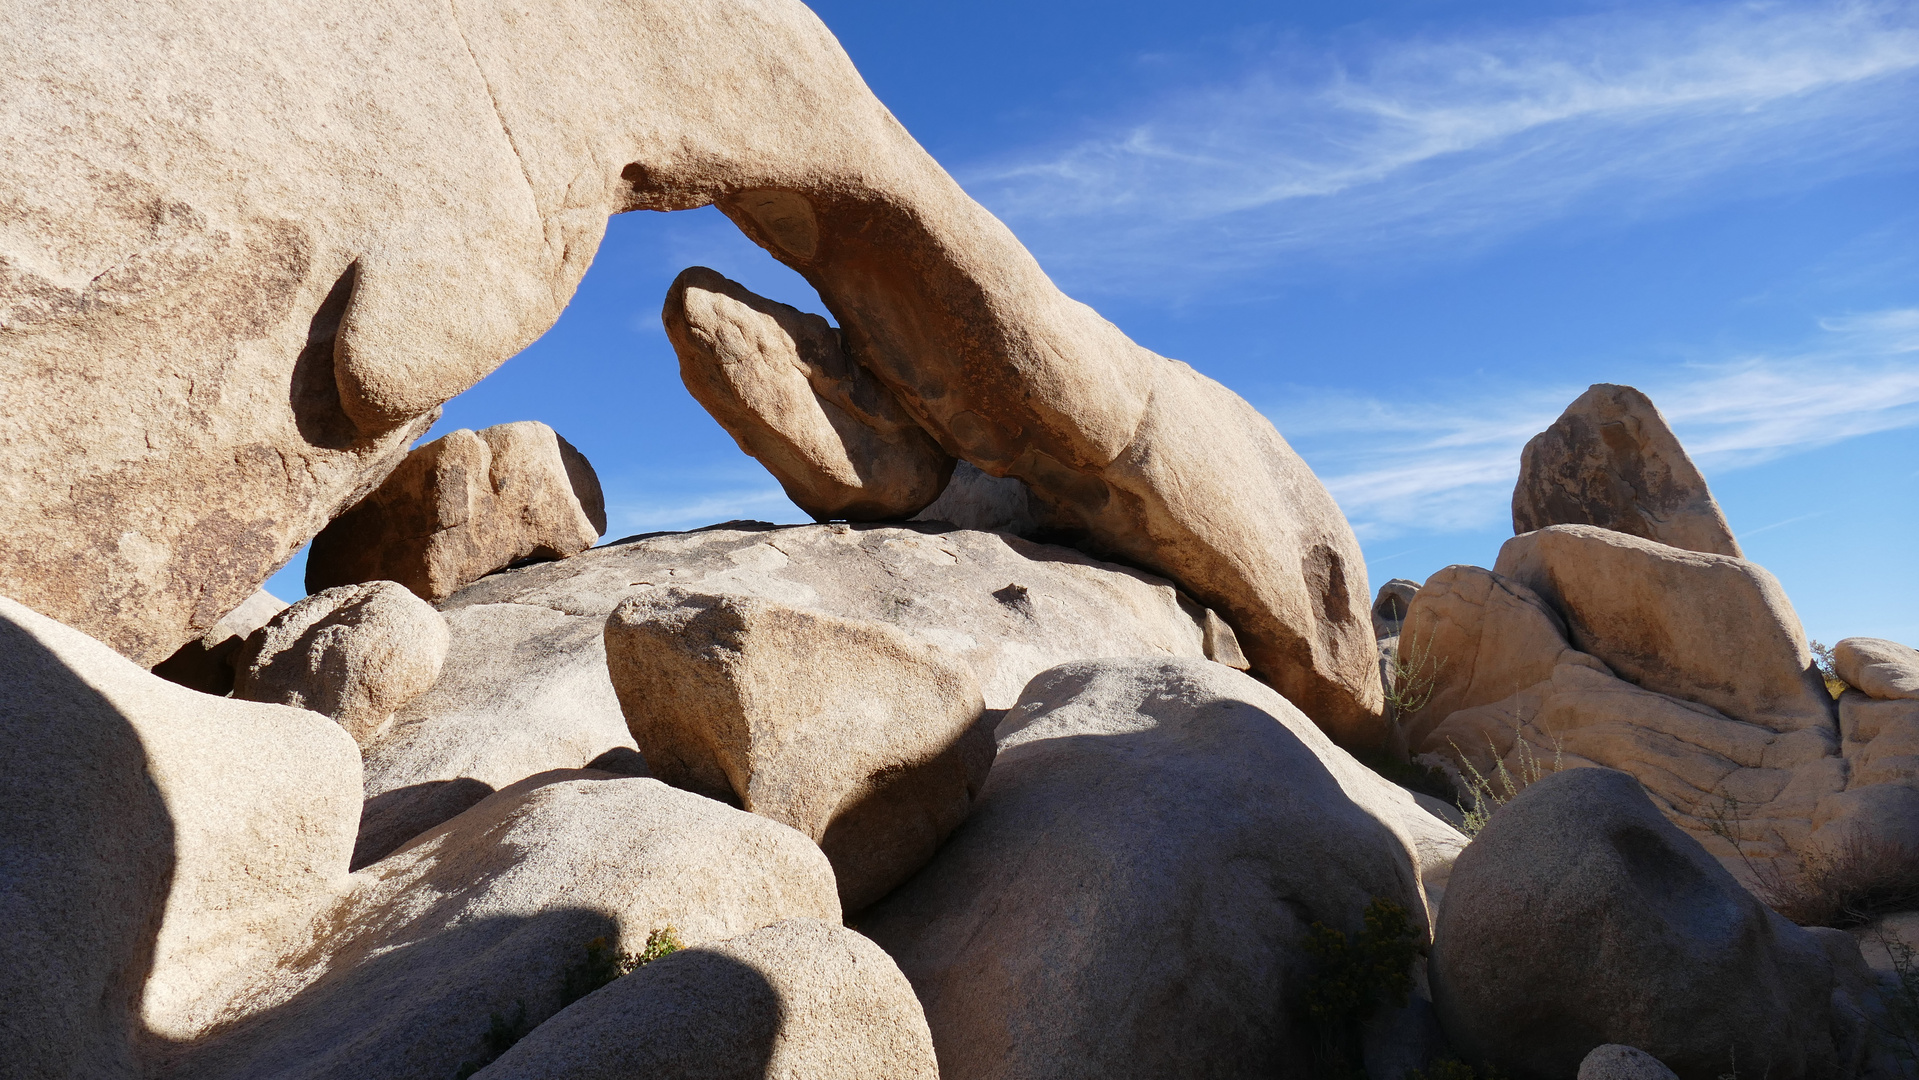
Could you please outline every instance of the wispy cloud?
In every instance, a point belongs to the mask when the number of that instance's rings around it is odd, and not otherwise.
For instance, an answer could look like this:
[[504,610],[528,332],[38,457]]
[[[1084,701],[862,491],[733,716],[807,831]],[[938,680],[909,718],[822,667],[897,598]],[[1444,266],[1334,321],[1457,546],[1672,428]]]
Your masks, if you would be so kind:
[[[1555,418],[1586,387],[1568,383],[1513,392],[1478,386],[1452,400],[1421,396],[1415,402],[1306,392],[1264,410],[1315,468],[1365,540],[1382,539],[1409,533],[1468,530],[1497,524],[1505,518],[1523,444]],[[1661,409],[1693,457],[1707,473],[1737,469],[1875,432],[1919,426],[1919,306],[1824,320],[1817,335],[1791,352],[1736,355],[1709,362],[1646,370],[1630,377]]]
[[631,498],[609,505],[609,537],[649,532],[686,530],[738,519],[755,519],[779,522],[804,522],[812,519],[796,507],[776,485],[769,483],[763,486],[727,490],[676,497],[672,495]]
[[1048,263],[1096,280],[1130,272],[1160,282],[1168,265],[1235,270],[1303,249],[1373,249],[1437,238],[1486,240],[1570,212],[1600,196],[1633,203],[1673,198],[1709,178],[1735,174],[1742,189],[1795,185],[1862,168],[1919,145],[1909,109],[1919,77],[1919,19],[1911,5],[1744,3],[1649,9],[1551,22],[1474,38],[1404,40],[1341,46],[1330,63],[1322,53],[1276,51],[1232,82],[1189,90],[1075,144],[961,172],[969,189],[1008,219]]

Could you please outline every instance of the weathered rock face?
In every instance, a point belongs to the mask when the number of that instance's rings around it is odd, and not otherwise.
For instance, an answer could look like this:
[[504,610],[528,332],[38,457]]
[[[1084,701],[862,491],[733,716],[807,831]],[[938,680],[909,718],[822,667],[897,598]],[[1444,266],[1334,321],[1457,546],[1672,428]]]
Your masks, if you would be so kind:
[[1411,603],[1421,584],[1405,579],[1392,579],[1380,587],[1372,607],[1372,615],[1375,638],[1393,637],[1399,634]]
[[234,660],[244,640],[288,606],[272,594],[259,590],[233,611],[221,619],[201,637],[182,646],[175,654],[151,669],[156,675],[189,688],[222,697],[232,690],[234,675]]
[[473,431],[461,429],[413,451],[378,489],[334,520],[311,542],[305,581],[310,591],[376,580],[396,580],[425,600],[436,601],[481,577],[523,559],[559,559],[590,547],[606,527],[603,498],[591,464],[548,426],[529,420]]
[[1919,650],[1886,639],[1863,638],[1847,638],[1833,647],[1833,659],[1838,677],[1868,696],[1882,700],[1919,699]]
[[1004,532],[1031,539],[1039,539],[1068,530],[1058,514],[1033,495],[1031,489],[1017,477],[996,477],[963,460],[956,462],[951,478],[936,500],[914,515],[913,521],[942,522],[967,530]]
[[485,1064],[490,1017],[516,1032],[528,1030],[561,1009],[571,969],[577,981],[588,943],[604,936],[610,949],[637,951],[651,931],[671,925],[687,946],[707,945],[794,917],[839,921],[831,870],[818,849],[790,829],[646,779],[615,779],[599,773],[554,773],[511,787],[352,878],[351,887],[321,916],[314,934],[260,977],[218,1033],[174,1054],[161,1074],[207,1080],[366,1076],[444,1080],[467,1062]]
[[1686,1080],[1709,1080],[1724,1073],[1735,1053],[1739,1069],[1785,1077],[1839,1075],[1860,1050],[1858,1021],[1834,1003],[1841,977],[1820,936],[1793,926],[1755,900],[1707,853],[1659,814],[1630,776],[1609,770],[1580,769],[1545,777],[1500,810],[1458,859],[1440,909],[1429,970],[1440,1019],[1462,1057],[1488,1062],[1518,1079],[1571,1076],[1594,1047],[1617,1042],[1644,1049]]
[[835,868],[843,908],[858,912],[917,870],[966,815],[994,757],[993,738],[971,668],[885,623],[842,619],[745,596],[663,585],[627,598],[608,618],[605,631],[608,666],[637,746],[658,779],[790,825],[820,844]]
[[711,270],[697,266],[681,273],[668,293],[662,317],[688,390],[746,451],[770,470],[793,501],[817,520],[842,519],[864,521],[907,518],[935,500],[953,469],[953,459],[940,449],[879,380],[844,353],[839,332],[822,318],[760,297]]
[[1607,1044],[1595,1048],[1581,1060],[1576,1080],[1678,1080],[1675,1074],[1655,1057],[1633,1047],[1616,1044]]
[[829,922],[796,917],[715,945],[679,951],[609,985],[548,1020],[485,1071],[486,1080],[617,1080],[638,1075],[661,1080],[760,1080],[769,1076],[811,1080],[937,1080],[938,1072],[926,1021],[908,983],[891,959],[863,936]]
[[1437,899],[1447,867],[1465,839],[1419,808],[1411,796],[1351,759],[1271,688],[1220,665],[1202,661],[1135,659],[1070,663],[1037,676],[999,727],[1000,752],[974,811],[927,868],[868,912],[859,927],[897,959],[925,1006],[943,1078],[1166,1077],[1282,1074],[1309,1051],[1311,1035],[1293,1015],[1307,972],[1301,941],[1315,919],[1352,933],[1375,896],[1402,904],[1424,932],[1428,891]]
[[937,166],[870,92],[830,33],[798,0],[547,4],[535,11],[492,1],[458,7],[403,1],[375,21],[260,6],[209,17],[185,7],[137,20],[107,4],[13,6],[0,19],[0,93],[10,225],[0,286],[0,378],[21,390],[0,413],[0,439],[9,449],[0,586],[154,664],[231,610],[327,520],[376,484],[442,403],[528,344],[555,321],[592,257],[610,212],[719,206],[752,238],[807,278],[839,321],[847,354],[878,377],[943,448],[1077,513],[1100,548],[1174,577],[1239,629],[1254,666],[1341,737],[1364,741],[1382,735],[1362,554],[1335,502],[1262,416],[1222,386],[1144,349],[1055,287],[1014,237]]
[[1832,700],[1816,670],[1801,625],[1777,580],[1760,566],[1733,557],[1692,552],[1593,526],[1553,526],[1512,538],[1503,547],[1493,570],[1531,588],[1565,619],[1572,645],[1600,659],[1620,677],[1649,690],[1703,704],[1729,716],[1781,732],[1835,728]]
[[446,624],[437,611],[394,581],[378,581],[319,591],[285,610],[248,638],[236,658],[235,696],[243,699],[306,708],[332,718],[360,744],[369,744],[394,713],[432,686],[439,676],[450,643]]
[[[1552,672],[1569,650],[1563,622],[1532,589],[1481,568],[1454,564],[1432,575],[1411,601],[1399,635],[1400,660],[1432,689],[1425,706],[1403,721],[1409,745],[1428,751],[1432,731],[1457,711],[1494,703],[1551,678]],[[1477,752],[1478,743],[1465,749]]]
[[1597,383],[1572,403],[1556,422],[1529,441],[1522,454],[1520,475],[1512,500],[1514,530],[1517,535],[1554,525],[1592,525],[1684,549],[1739,558],[1743,555],[1704,479],[1653,403],[1634,387]]
[[0,846],[0,1058],[8,1075],[43,1077],[133,1077],[138,1034],[164,1040],[194,1036],[242,996],[245,980],[305,924],[345,876],[359,803],[359,753],[338,726],[304,710],[212,698],[155,677],[100,643],[9,600],[0,599],[1,677]]

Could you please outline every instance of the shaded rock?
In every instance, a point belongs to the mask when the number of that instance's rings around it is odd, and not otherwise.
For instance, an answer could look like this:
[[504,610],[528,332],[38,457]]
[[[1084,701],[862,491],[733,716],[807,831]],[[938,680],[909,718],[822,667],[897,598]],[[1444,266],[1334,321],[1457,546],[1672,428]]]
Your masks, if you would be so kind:
[[1489,1062],[1518,1079],[1571,1076],[1594,1047],[1613,1042],[1642,1048],[1687,1080],[1712,1080],[1730,1067],[1780,1077],[1824,1076],[1853,1065],[1860,1048],[1857,1021],[1834,1003],[1842,977],[1820,936],[1793,926],[1752,898],[1722,866],[1657,812],[1631,777],[1611,770],[1579,769],[1546,776],[1501,809],[1457,860],[1439,914],[1429,970],[1441,1023],[1463,1058]]
[[1919,699],[1919,650],[1889,640],[1870,638],[1847,638],[1833,647],[1833,660],[1837,676],[1873,699]]
[[438,601],[480,577],[522,560],[561,559],[590,547],[606,528],[604,502],[596,475],[584,457],[548,426],[532,420],[489,427],[477,433],[463,428],[411,452],[377,489],[329,523],[309,546],[306,581],[309,591],[378,580],[397,581],[425,600]]
[[258,976],[248,995],[216,1034],[174,1052],[161,1075],[208,1080],[374,1076],[396,1080],[445,1080],[466,1062],[485,1064],[491,1026],[522,1034],[558,1012],[589,971],[587,945],[602,937],[612,951],[638,951],[651,931],[671,925],[685,945],[704,946],[794,917],[839,920],[831,870],[815,845],[783,826],[650,780],[563,771],[536,777],[497,793],[411,845],[359,872],[300,948]]
[[1743,555],[1704,479],[1653,403],[1634,387],[1597,383],[1573,402],[1553,424],[1529,441],[1522,453],[1520,474],[1512,502],[1515,535],[1555,525],[1591,525],[1688,550],[1739,558]]
[[614,1080],[638,1075],[661,1080],[759,1080],[769,1076],[814,1080],[935,1080],[939,1076],[927,1024],[910,986],[889,957],[864,937],[830,922],[795,917],[714,945],[679,951],[609,985],[548,1020],[481,1074],[487,1080]]
[[1595,1048],[1580,1061],[1576,1080],[1678,1080],[1677,1076],[1655,1057],[1633,1047],[1616,1044],[1607,1044]]
[[392,581],[378,581],[323,590],[286,609],[248,639],[236,657],[235,697],[309,709],[332,718],[362,745],[370,743],[394,713],[431,687],[439,676],[450,644],[446,623],[435,609]]
[[434,827],[453,818],[494,793],[494,787],[480,781],[465,777],[452,780],[434,781],[388,791],[367,800],[363,806],[350,869],[357,871],[377,861]]
[[924,870],[869,911],[859,927],[897,959],[924,1005],[944,1078],[1242,1075],[1282,1074],[1312,1051],[1315,1035],[1295,1012],[1311,970],[1302,942],[1315,919],[1351,934],[1374,897],[1401,904],[1423,934],[1429,894],[1437,902],[1448,866],[1465,839],[1418,807],[1411,796],[1351,759],[1272,689],[1224,666],[1185,658],[1072,662],[1037,676],[999,727],[1000,752],[972,814]]
[[294,938],[345,877],[359,805],[359,753],[339,726],[304,710],[208,697],[154,676],[98,641],[1,598],[0,728],[0,902],[0,1069],[12,1076],[133,1077],[139,1043],[194,1037],[245,996],[245,982]]
[[1406,579],[1391,579],[1379,588],[1372,609],[1373,629],[1376,638],[1394,637],[1398,635],[1413,599],[1421,587],[1419,583]]
[[1494,570],[1531,588],[1565,619],[1572,645],[1604,662],[1618,676],[1649,690],[1709,706],[1725,715],[1780,732],[1835,728],[1832,701],[1815,666],[1799,620],[1776,579],[1760,566],[1728,556],[1692,552],[1593,526],[1552,526],[1512,538],[1503,545]]
[[234,660],[244,640],[289,606],[270,593],[259,589],[237,608],[219,621],[201,637],[184,645],[168,659],[153,667],[153,673],[172,682],[221,697],[232,691],[234,676]]
[[606,621],[607,664],[636,742],[654,777],[790,825],[820,844],[835,868],[843,908],[858,912],[916,871],[966,815],[994,759],[993,733],[981,723],[984,706],[971,668],[881,622],[842,619],[745,596],[663,585],[624,600]]
[[749,455],[763,463],[794,502],[818,520],[843,519],[865,521],[907,518],[935,500],[954,464],[879,381],[843,351],[839,332],[821,317],[758,296],[710,269],[694,267],[680,273],[668,293],[661,319],[679,357],[682,380],[691,393]]
[[1003,532],[1031,539],[1041,539],[1066,528],[1046,504],[1037,498],[1023,481],[1014,476],[996,477],[963,460],[956,462],[951,477],[936,499],[913,516],[913,521],[942,522],[967,530]]

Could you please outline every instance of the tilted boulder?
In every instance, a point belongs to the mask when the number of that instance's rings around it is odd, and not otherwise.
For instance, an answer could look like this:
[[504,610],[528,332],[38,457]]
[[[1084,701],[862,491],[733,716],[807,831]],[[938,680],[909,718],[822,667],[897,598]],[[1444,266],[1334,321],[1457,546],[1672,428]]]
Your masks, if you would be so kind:
[[820,844],[835,868],[843,908],[858,912],[917,870],[965,817],[994,757],[992,731],[982,724],[984,704],[971,668],[883,623],[842,619],[745,596],[666,586],[642,591],[621,603],[606,621],[606,659],[632,734],[653,775],[673,785],[728,802],[795,828]]
[[447,626],[438,611],[393,581],[378,581],[323,590],[286,609],[249,637],[236,658],[235,697],[309,709],[332,718],[361,744],[369,744],[394,713],[432,686],[439,676],[450,644]]
[[183,686],[218,696],[229,694],[233,687],[235,658],[245,640],[289,605],[271,594],[259,589],[237,608],[221,619],[201,637],[184,645],[172,656],[153,667],[153,673]]
[[1424,749],[1433,730],[1454,712],[1499,701],[1548,679],[1569,648],[1563,622],[1538,595],[1524,585],[1478,567],[1453,565],[1434,573],[1414,596],[1399,631],[1398,662],[1426,699],[1403,721],[1409,745]]
[[1833,647],[1834,672],[1844,681],[1870,697],[1881,700],[1919,699],[1919,651],[1899,643],[1876,638],[1846,638]]
[[544,423],[523,420],[474,432],[463,428],[413,451],[382,485],[323,529],[309,547],[305,584],[310,591],[377,580],[397,581],[428,602],[440,600],[480,577],[525,559],[560,559],[590,547],[606,528],[603,498],[595,473],[582,455]]
[[1693,552],[1598,527],[1573,525],[1547,527],[1506,541],[1495,564],[1494,572],[1530,587],[1565,619],[1571,644],[1603,661],[1615,674],[1645,689],[1709,706],[1723,714],[1780,732],[1835,728],[1832,700],[1818,673],[1799,620],[1778,581],[1760,566],[1734,557]]
[[909,983],[887,955],[861,935],[831,922],[795,917],[714,945],[682,950],[655,961],[574,1004],[540,1026],[485,1071],[486,1080],[619,1080],[640,1075],[656,1080],[762,1080],[771,1076],[822,1080],[937,1080],[939,1074],[925,1019]]
[[1466,1060],[1486,1062],[1518,1080],[1572,1076],[1595,1047],[1612,1042],[1642,1048],[1686,1080],[1711,1080],[1730,1069],[1778,1077],[1842,1076],[1864,1048],[1856,1002],[1844,997],[1863,965],[1856,946],[1841,931],[1802,931],[1758,902],[1716,861],[1657,811],[1631,777],[1611,770],[1575,769],[1536,781],[1498,812],[1457,860],[1440,909],[1429,967],[1435,1005],[1452,1044]]
[[1208,1076],[1280,1075],[1311,1053],[1317,1035],[1303,1020],[1302,996],[1312,971],[1303,943],[1315,920],[1352,934],[1375,897],[1403,906],[1421,935],[1463,837],[1418,807],[1411,795],[1361,766],[1271,688],[1219,664],[1182,659],[1073,662],[1038,675],[999,727],[1000,752],[973,812],[926,868],[868,912],[859,927],[897,960],[923,1002],[945,1080],[1116,1076],[1185,1078],[1201,1061]]
[[679,356],[682,380],[693,395],[749,455],[763,463],[794,502],[819,521],[907,519],[939,496],[954,464],[878,380],[843,351],[839,333],[822,318],[758,296],[713,271],[696,266],[681,273],[669,290],[662,316],[668,337]]
[[265,968],[217,1032],[171,1054],[160,1075],[207,1080],[313,1080],[344,1076],[442,1080],[500,1053],[500,1043],[533,1029],[592,986],[596,941],[602,968],[622,952],[639,952],[651,933],[671,926],[686,946],[705,946],[795,917],[839,921],[831,869],[817,848],[791,829],[647,779],[619,779],[601,773],[557,772],[512,786],[351,878],[350,887],[316,920],[312,934],[278,963]]
[[304,710],[210,697],[151,675],[105,645],[5,598],[0,601],[0,729],[0,908],[0,1072],[19,1077],[128,1078],[140,1075],[134,1052],[149,1043],[192,1038],[241,1000],[254,971],[272,962],[345,880],[360,800],[359,756],[340,727]]
[[1576,399],[1552,425],[1529,441],[1522,453],[1520,474],[1512,500],[1514,531],[1519,535],[1553,525],[1592,525],[1684,549],[1739,558],[1743,555],[1704,479],[1654,404],[1634,387],[1597,383]]

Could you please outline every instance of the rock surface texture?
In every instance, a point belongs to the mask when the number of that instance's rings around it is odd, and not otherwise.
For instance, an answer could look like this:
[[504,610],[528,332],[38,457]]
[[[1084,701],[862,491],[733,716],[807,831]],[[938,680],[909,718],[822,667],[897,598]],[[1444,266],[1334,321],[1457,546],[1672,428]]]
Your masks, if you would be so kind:
[[245,998],[247,984],[345,882],[360,794],[358,752],[340,727],[304,710],[215,698],[157,678],[94,639],[0,598],[0,728],[0,913],[0,1072],[18,1077],[131,1078],[139,1074],[134,1052],[148,1043],[194,1037]]
[[1870,697],[1879,700],[1904,700],[1919,699],[1919,651],[1900,643],[1875,638],[1848,638],[1840,641],[1833,649],[1833,660],[1838,677]]
[[867,939],[832,922],[795,917],[714,945],[679,951],[611,984],[547,1021],[481,1074],[484,1080],[619,1080],[640,1075],[653,1080],[762,1080],[769,1077],[814,1080],[937,1080],[939,1075],[925,1018],[908,982],[889,957]]
[[1592,525],[1689,550],[1738,558],[1743,555],[1704,479],[1653,403],[1634,387],[1597,383],[1572,403],[1552,425],[1532,439],[1522,452],[1520,475],[1512,500],[1514,531],[1519,535],[1553,525]]
[[243,642],[253,633],[286,608],[287,604],[264,590],[259,590],[221,619],[201,637],[182,646],[175,654],[152,669],[155,674],[189,688],[220,696],[231,693],[234,677],[234,660]]
[[1438,1014],[1455,1048],[1468,1060],[1488,1062],[1519,1080],[1572,1076],[1593,1048],[1610,1042],[1640,1047],[1687,1080],[1711,1080],[1729,1070],[1782,1077],[1844,1075],[1863,1049],[1863,1032],[1846,995],[1849,977],[1827,935],[1837,935],[1859,967],[1858,950],[1845,934],[1796,928],[1752,897],[1721,865],[1656,811],[1633,778],[1613,770],[1577,769],[1543,778],[1501,809],[1457,860],[1439,914],[1429,970]]
[[937,499],[914,516],[913,521],[943,522],[968,530],[1003,532],[1030,539],[1040,539],[1067,531],[1059,516],[1035,496],[1027,485],[1016,477],[996,477],[963,460],[956,463],[951,477]]
[[697,266],[681,273],[669,291],[662,315],[666,331],[680,359],[682,379],[690,392],[741,446],[776,476],[789,497],[817,520],[865,521],[908,518],[934,500],[952,472],[953,459],[938,447],[885,386],[844,352],[839,332],[822,318],[758,296],[711,270]]
[[438,611],[393,581],[378,581],[323,590],[286,609],[249,638],[236,657],[235,697],[308,709],[332,718],[360,744],[370,743],[396,711],[429,689],[440,675],[449,645],[448,630]]
[[1607,1044],[1595,1048],[1581,1060],[1576,1080],[1678,1080],[1677,1076],[1655,1057],[1633,1047],[1616,1044]]
[[[1093,310],[1062,295],[1006,227],[964,193],[872,94],[826,28],[800,1],[570,0],[553,5],[392,3],[373,21],[348,8],[177,8],[135,17],[105,1],[15,4],[0,14],[0,113],[9,227],[0,256],[0,379],[22,390],[0,407],[0,443],[9,447],[0,587],[148,664],[158,663],[236,606],[330,518],[376,486],[447,400],[534,340],[556,320],[592,258],[611,212],[717,206],[753,239],[808,280],[837,318],[846,355],[876,376],[947,453],[1024,481],[1050,505],[1071,510],[1095,549],[1172,577],[1233,624],[1254,667],[1330,731],[1360,744],[1384,737],[1364,565],[1355,537],[1328,492],[1261,414],[1219,384],[1135,344]],[[190,94],[128,92],[144,86],[192,87]]]
[[588,461],[545,424],[524,420],[474,432],[463,428],[413,451],[381,486],[337,518],[315,537],[309,550],[305,584],[312,591],[376,580],[396,580],[427,601],[439,601],[474,580],[519,561],[563,558],[590,547],[606,528],[603,495]]
[[1221,665],[1204,661],[1135,659],[1069,663],[1036,677],[999,727],[1000,752],[972,814],[922,872],[870,910],[859,928],[896,958],[924,1005],[945,1079],[1241,1076],[1283,1073],[1310,1053],[1313,1035],[1295,1014],[1309,970],[1301,942],[1315,919],[1352,933],[1372,898],[1398,902],[1423,934],[1429,896],[1438,901],[1447,868],[1465,840],[1341,750],[1271,688]]
[[972,668],[884,623],[825,615],[751,597],[660,586],[625,599],[606,621],[608,667],[639,750],[655,778],[790,825],[820,844],[835,868],[843,908],[858,912],[920,868],[966,815],[992,764],[995,744]]

